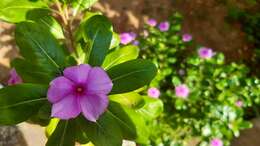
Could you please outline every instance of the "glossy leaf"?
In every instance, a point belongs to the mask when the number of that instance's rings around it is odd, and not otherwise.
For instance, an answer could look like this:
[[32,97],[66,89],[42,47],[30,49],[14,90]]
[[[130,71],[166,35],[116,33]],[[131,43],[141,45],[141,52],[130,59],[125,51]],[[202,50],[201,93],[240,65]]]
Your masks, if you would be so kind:
[[138,47],[131,45],[127,46],[126,46],[122,48],[120,48],[108,54],[105,59],[103,63],[102,67],[107,70],[114,66],[127,61],[132,60],[137,58],[139,54],[139,51]]
[[43,69],[45,70],[49,70],[46,72],[52,74],[56,74],[60,73],[66,63],[65,62],[65,53],[49,30],[44,27],[43,26],[33,22],[23,22],[18,24],[17,24],[15,33],[16,41],[17,45],[19,46],[21,55],[27,60],[33,61],[32,62],[39,67],[45,68]]
[[132,109],[119,104],[118,103],[110,102],[110,105],[108,111],[117,121],[120,126],[125,139],[130,140],[134,140],[139,143],[146,144],[147,144],[149,140],[148,140],[150,133],[149,135],[149,131],[145,123],[145,121],[141,114],[140,114],[136,111]]
[[87,20],[84,26],[84,35],[85,37],[88,41],[90,48],[90,52],[88,62],[90,64],[93,66],[101,66],[104,60],[110,46],[112,39],[113,32],[112,31],[112,25],[109,20],[105,17],[100,15],[95,15]]
[[65,38],[63,32],[61,25],[52,17],[50,16],[46,16],[41,18],[40,18],[36,20],[35,21],[39,24],[44,26],[42,27],[46,27],[48,30],[49,28],[49,30],[55,38],[59,39],[63,39]]
[[47,86],[32,84],[22,84],[18,85],[10,86],[4,88],[0,90],[0,124],[3,125],[8,125],[17,124],[24,121],[28,119],[33,115],[36,114],[43,104],[47,102],[46,94],[47,90]]
[[75,132],[74,126],[71,121],[60,121],[58,124],[58,125],[55,130],[52,134],[48,139],[46,146],[75,146]]
[[129,92],[131,93],[118,94],[109,96],[110,100],[120,103],[122,105],[124,105],[130,108],[139,108],[143,106],[145,102],[142,96],[135,92]]
[[113,84],[113,88],[110,94],[116,94],[128,92],[135,90],[144,86],[150,83],[155,76],[157,71],[157,70],[154,64],[149,61],[145,60],[137,59],[138,60],[133,60],[117,65],[113,67],[107,71],[108,74],[112,80]]
[[112,101],[110,101],[110,102],[107,113],[114,118],[117,124],[118,125],[119,125],[123,135],[123,138],[126,139],[132,140],[136,139],[137,135],[136,128],[133,122],[127,113],[124,109],[125,106],[123,106],[116,102]]
[[1,0],[0,3],[0,19],[4,20],[5,21],[15,23],[27,20],[33,18],[39,18],[48,14],[49,13],[49,9],[47,5],[43,2],[41,1],[23,0]]
[[33,62],[22,59],[18,59],[18,58],[12,61],[12,66],[15,67],[16,70],[19,75],[23,80],[24,82],[29,83],[36,83],[45,84],[49,84],[49,83],[56,75],[56,73],[54,72],[50,72],[47,68],[43,68],[38,65],[32,63],[35,63]]
[[103,114],[96,123],[88,121],[83,117],[82,116],[77,118],[77,122],[80,126],[91,142],[96,146],[122,146],[122,141],[123,139],[121,131],[119,125],[118,126],[114,118],[106,112],[106,113]]
[[158,99],[154,99],[149,97],[144,97],[145,103],[145,105],[141,108],[137,110],[138,112],[142,114],[145,119],[152,120],[159,116],[163,111],[163,105],[162,101]]
[[113,33],[112,40],[110,45],[110,49],[112,49],[118,47],[120,43],[120,38],[119,34],[118,34],[114,32]]

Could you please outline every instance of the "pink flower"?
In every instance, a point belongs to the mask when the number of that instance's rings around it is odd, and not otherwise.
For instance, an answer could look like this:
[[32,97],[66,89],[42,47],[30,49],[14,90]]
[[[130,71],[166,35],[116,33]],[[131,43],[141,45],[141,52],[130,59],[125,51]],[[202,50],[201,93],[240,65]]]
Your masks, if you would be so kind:
[[8,85],[12,85],[19,84],[23,82],[21,78],[17,73],[15,69],[12,69],[10,72],[10,77],[8,81]]
[[154,19],[149,19],[147,22],[148,25],[152,27],[156,26],[157,25],[157,21]]
[[198,52],[199,56],[203,59],[209,59],[213,57],[214,55],[214,54],[211,48],[201,47],[203,48],[200,48]]
[[223,143],[220,139],[216,138],[211,141],[211,146],[223,146]]
[[183,42],[188,42],[192,40],[192,35],[188,34],[183,34],[182,37]]
[[123,33],[121,33],[120,36],[121,44],[125,45],[131,42],[136,38],[136,34],[132,32],[129,33],[127,32]]
[[160,91],[156,88],[153,87],[148,89],[148,94],[147,92],[148,96],[149,96],[153,98],[159,98],[160,95]]
[[236,102],[236,106],[238,107],[242,107],[243,105],[243,101],[239,100],[237,101]]
[[102,68],[98,67],[92,67],[87,64],[81,64],[83,65],[69,67],[64,70],[63,73],[64,76],[57,77],[51,82],[48,91],[48,99],[52,104],[52,117],[60,118],[65,120],[77,117],[81,112],[82,112],[86,119],[90,121],[95,122],[105,111],[109,103],[107,95],[112,89],[113,84],[111,80],[107,74]]
[[163,22],[161,22],[158,27],[160,30],[160,31],[164,32],[169,30],[170,26],[169,22],[167,21]]
[[189,89],[185,84],[181,84],[183,85],[176,86],[175,91],[176,96],[179,97],[183,98],[187,98],[189,94]]

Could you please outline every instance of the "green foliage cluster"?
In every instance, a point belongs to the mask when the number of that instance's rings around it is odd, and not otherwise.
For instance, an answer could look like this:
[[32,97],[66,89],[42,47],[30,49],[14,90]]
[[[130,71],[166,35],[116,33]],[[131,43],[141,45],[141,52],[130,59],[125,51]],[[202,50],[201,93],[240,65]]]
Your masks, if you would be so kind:
[[[225,146],[229,146],[231,139],[235,136],[239,136],[239,131],[243,129],[252,127],[251,123],[244,118],[246,110],[260,104],[260,80],[255,77],[249,77],[249,70],[245,65],[235,63],[225,64],[224,55],[218,52],[210,59],[203,59],[199,57],[197,50],[193,46],[197,46],[194,41],[187,42],[183,42],[181,32],[181,24],[182,16],[177,13],[169,20],[171,26],[168,32],[161,32],[157,27],[144,26],[149,33],[149,36],[142,36],[140,40],[141,56],[154,62],[157,66],[159,71],[156,77],[149,86],[156,87],[162,92],[160,98],[164,104],[164,112],[157,120],[150,124],[153,134],[151,138],[153,145],[178,146],[187,145],[188,141],[196,139],[200,146],[208,146],[211,140],[215,138],[221,139]],[[180,98],[175,95],[175,87],[181,84],[186,84],[190,90],[190,94],[186,99]],[[243,105],[237,105],[238,101]]]

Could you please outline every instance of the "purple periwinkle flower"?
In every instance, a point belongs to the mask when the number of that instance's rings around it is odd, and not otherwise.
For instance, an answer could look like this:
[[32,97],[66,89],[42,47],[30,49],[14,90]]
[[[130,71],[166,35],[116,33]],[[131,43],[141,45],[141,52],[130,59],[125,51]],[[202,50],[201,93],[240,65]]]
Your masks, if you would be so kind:
[[211,48],[201,47],[198,51],[199,56],[203,59],[209,59],[213,57],[214,55],[214,53],[212,49]]
[[243,101],[239,100],[237,101],[235,102],[237,103],[235,103],[237,107],[242,107],[243,105]]
[[123,32],[125,33],[121,33],[120,36],[121,44],[125,45],[133,41],[134,39],[135,41],[136,35],[136,34],[132,32],[128,33],[129,32]]
[[152,27],[155,27],[157,25],[157,21],[154,19],[149,19],[147,22],[148,25]]
[[183,34],[182,37],[183,42],[190,42],[192,39],[192,35],[188,34]]
[[212,140],[210,144],[212,145],[210,146],[223,146],[223,143],[220,139],[216,138]]
[[158,89],[154,87],[150,88],[149,88],[147,93],[149,97],[155,98],[159,98],[160,94],[160,93],[159,89]]
[[139,41],[135,40],[135,42],[134,40],[132,44],[136,46],[137,46],[141,43]]
[[92,67],[87,64],[81,64],[83,65],[74,66],[66,68],[63,72],[63,76],[58,77],[53,80],[50,84],[48,91],[48,99],[52,104],[52,111],[51,116],[65,120],[77,117],[81,113],[90,121],[95,122],[105,111],[109,103],[107,94],[112,90],[113,85],[111,80],[107,74],[102,68],[98,67]]
[[163,22],[161,22],[158,27],[160,30],[160,31],[164,32],[168,31],[170,27],[170,23],[167,21]]
[[11,69],[10,73],[10,77],[8,81],[8,85],[14,85],[19,84],[23,82],[21,78],[17,73],[15,69],[13,69],[15,68]]
[[186,86],[188,85],[182,84],[175,87],[175,93],[177,97],[186,98],[188,97],[189,93],[189,88]]
[[132,38],[132,40],[135,40],[137,36],[137,34],[133,32],[131,32],[129,33]]

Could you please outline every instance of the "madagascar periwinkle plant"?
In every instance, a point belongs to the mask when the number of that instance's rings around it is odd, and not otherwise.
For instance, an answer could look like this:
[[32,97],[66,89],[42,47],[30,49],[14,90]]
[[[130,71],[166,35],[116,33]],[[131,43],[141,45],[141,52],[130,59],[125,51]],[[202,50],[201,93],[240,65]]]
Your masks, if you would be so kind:
[[[0,125],[12,125],[27,121],[45,126],[47,126],[46,135],[49,137],[46,146],[74,146],[76,142],[82,144],[92,143],[96,146],[121,146],[123,140],[132,140],[139,144],[149,144],[150,132],[146,124],[158,116],[162,111],[162,104],[160,100],[147,97],[139,94],[150,82],[156,74],[157,70],[155,66],[152,62],[146,60],[138,59],[139,50],[136,46],[128,45],[119,47],[119,35],[114,32],[112,25],[107,18],[99,13],[92,13],[87,11],[97,0],[0,0],[0,18],[4,21],[15,24],[15,40],[21,56],[13,60],[11,64],[14,68],[11,73],[11,77],[6,87],[0,90]],[[80,20],[79,24],[74,20]],[[83,15],[83,19],[79,19]]]
[[260,97],[260,81],[258,78],[249,76],[249,70],[244,64],[233,63],[225,64],[223,53],[218,53],[207,47],[199,46],[193,41],[193,37],[188,33],[181,33],[181,15],[176,12],[170,20],[159,23],[153,19],[148,20],[143,34],[138,39],[141,50],[141,56],[154,62],[157,66],[159,70],[155,79],[151,82],[150,87],[147,92],[148,96],[155,98],[160,98],[164,104],[164,113],[155,120],[149,123],[150,130],[154,132],[151,137],[152,145],[179,146],[188,145],[190,141],[197,142],[199,146],[229,146],[231,139],[235,136],[239,136],[239,131],[252,126],[246,117],[245,112],[259,105]]

